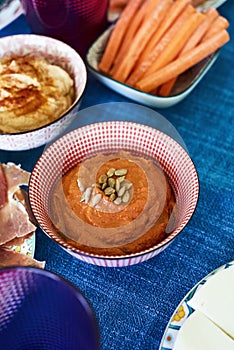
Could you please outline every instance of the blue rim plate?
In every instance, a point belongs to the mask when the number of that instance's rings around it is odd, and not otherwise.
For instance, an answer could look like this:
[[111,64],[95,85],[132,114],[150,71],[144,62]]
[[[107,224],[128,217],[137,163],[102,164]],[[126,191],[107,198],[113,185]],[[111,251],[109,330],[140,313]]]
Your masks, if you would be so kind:
[[174,346],[178,333],[180,329],[183,325],[186,320],[194,311],[188,304],[188,303],[196,293],[208,280],[211,277],[215,274],[218,273],[224,269],[234,266],[234,260],[230,262],[221,266],[210,273],[194,286],[189,292],[182,300],[177,307],[170,320],[168,323],[162,339],[158,350],[173,350]]

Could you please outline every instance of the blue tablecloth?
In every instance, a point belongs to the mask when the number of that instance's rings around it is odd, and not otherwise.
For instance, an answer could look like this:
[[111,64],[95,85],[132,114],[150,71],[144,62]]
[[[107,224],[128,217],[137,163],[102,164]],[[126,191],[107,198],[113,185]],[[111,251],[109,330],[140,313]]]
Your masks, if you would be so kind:
[[[89,301],[96,315],[99,325],[102,350],[139,349],[143,350],[158,349],[165,328],[173,312],[180,301],[193,286],[207,274],[221,265],[234,259],[234,220],[233,216],[234,164],[233,158],[234,132],[234,70],[233,66],[234,48],[233,44],[234,34],[234,2],[229,0],[219,8],[219,12],[230,21],[229,32],[232,40],[222,48],[218,59],[209,72],[190,95],[185,100],[173,107],[158,111],[172,123],[183,138],[190,154],[197,168],[200,182],[200,195],[196,211],[188,225],[166,250],[151,260],[134,266],[123,268],[104,268],[91,265],[75,259],[53,242],[38,228],[36,235],[36,244],[35,259],[46,260],[46,269],[63,276],[81,290]],[[111,101],[130,101],[105,87],[89,75],[87,88],[80,108]],[[12,161],[20,164],[30,172],[44,148],[40,148],[23,152],[12,152],[0,151],[0,162]],[[29,33],[30,30],[23,15],[12,24],[0,31],[0,36],[18,33]]]

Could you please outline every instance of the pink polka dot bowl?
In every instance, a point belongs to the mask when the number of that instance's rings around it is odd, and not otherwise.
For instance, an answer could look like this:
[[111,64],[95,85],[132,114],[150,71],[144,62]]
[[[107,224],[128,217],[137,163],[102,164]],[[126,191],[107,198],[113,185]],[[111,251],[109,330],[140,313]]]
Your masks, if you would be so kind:
[[[140,263],[154,257],[165,249],[179,234],[189,222],[196,208],[199,194],[199,183],[196,169],[193,162],[185,149],[171,137],[161,131],[151,127],[133,122],[121,121],[107,121],[90,124],[76,129],[59,138],[46,149],[37,162],[32,172],[29,187],[29,197],[32,211],[41,229],[53,240],[73,256],[85,262],[105,267],[121,267]],[[113,255],[90,254],[75,247],[66,240],[55,228],[50,216],[51,204],[51,196],[56,182],[66,173],[78,163],[99,153],[115,153],[121,150],[125,150],[135,155],[145,158],[149,158],[159,165],[165,172],[173,189],[176,199],[176,205],[175,222],[172,229],[164,240],[153,246],[136,253]],[[76,228],[82,231],[82,225]]]
[[20,56],[29,55],[42,57],[48,60],[49,62],[60,66],[68,72],[74,81],[75,93],[75,98],[73,103],[67,111],[54,121],[44,126],[30,131],[8,134],[0,134],[0,149],[14,151],[32,149],[43,145],[49,142],[60,134],[70,123],[76,116],[87,82],[87,73],[85,65],[78,53],[68,45],[56,39],[40,35],[28,34],[19,34],[0,38],[0,59],[9,56]]

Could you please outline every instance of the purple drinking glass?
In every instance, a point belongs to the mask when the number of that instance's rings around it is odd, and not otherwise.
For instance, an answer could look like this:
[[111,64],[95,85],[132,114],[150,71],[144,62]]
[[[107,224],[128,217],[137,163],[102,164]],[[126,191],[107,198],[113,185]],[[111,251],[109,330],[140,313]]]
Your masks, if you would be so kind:
[[59,350],[100,350],[99,337],[99,331],[96,318],[88,302],[81,292],[66,280],[59,276],[51,272],[35,268],[18,266],[0,269],[0,350],[50,350],[54,349]]
[[108,24],[107,15],[109,0],[20,0],[29,25],[33,33],[54,37],[65,42],[71,46],[84,58],[85,55],[88,49],[95,39],[104,31]]

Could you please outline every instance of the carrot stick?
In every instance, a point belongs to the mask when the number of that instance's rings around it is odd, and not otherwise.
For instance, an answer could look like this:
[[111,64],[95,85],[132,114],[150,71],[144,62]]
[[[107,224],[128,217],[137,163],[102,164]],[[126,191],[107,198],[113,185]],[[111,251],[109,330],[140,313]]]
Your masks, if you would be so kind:
[[145,8],[147,4],[147,1],[143,3],[143,4],[133,19],[131,25],[127,30],[125,34],[124,39],[121,46],[119,51],[116,56],[114,61],[112,71],[111,69],[110,75],[114,75],[117,70],[121,61],[124,59],[125,55],[125,51],[128,50],[129,46],[130,46],[131,42],[142,23],[144,19],[145,15]]
[[117,6],[122,6],[127,5],[128,1],[129,0],[110,0],[110,6],[114,5]]
[[[118,69],[119,65],[124,59],[133,39],[144,20],[148,20],[148,18],[154,9],[156,5],[155,1],[150,0],[146,0],[141,7],[136,15],[127,31],[120,49],[114,62],[112,71],[109,74],[114,75]],[[168,7],[172,5],[173,1],[174,0],[166,0],[165,3],[165,7],[168,6]],[[165,17],[166,13],[166,7],[165,9],[164,18],[162,18],[162,21]]]
[[108,73],[112,65],[113,61],[120,46],[126,31],[132,19],[140,6],[142,2],[142,0],[130,0],[128,4],[125,8],[115,26],[109,40],[106,48],[99,65],[99,69],[105,73]]
[[[204,19],[198,27],[191,36],[179,54],[179,57],[183,55],[183,54],[196,46],[201,40],[204,35],[208,30],[213,22],[219,15],[217,10],[213,8],[209,8],[205,13]],[[177,77],[175,77],[161,86],[158,91],[159,96],[168,96],[170,93],[177,79]]]
[[[163,37],[158,44],[150,54],[147,60],[145,60],[139,67],[135,68],[127,81],[127,84],[134,86],[137,81],[145,76],[146,72],[151,73],[151,66],[152,67],[160,68],[160,64],[164,65],[164,60],[171,59],[171,55],[169,58],[171,48],[176,51],[176,47],[182,38],[187,35],[186,31],[183,29],[186,22],[186,28],[188,27],[191,32],[192,26],[190,25],[191,17],[194,13],[198,14],[192,6],[188,5],[184,10],[180,17],[179,17],[168,31]],[[152,71],[157,70],[153,68]]]
[[149,92],[173,78],[177,76],[196,64],[206,57],[213,53],[226,43],[230,39],[229,35],[226,30],[222,30],[222,31],[214,35],[209,39],[201,43],[193,49],[192,49],[166,66],[155,72],[146,77],[137,83],[137,88],[142,91]]
[[214,8],[210,8],[205,12],[205,16],[203,20],[196,30],[192,35],[189,40],[184,47],[181,52],[181,54],[196,46],[202,39],[203,37],[210,28],[215,19],[218,18],[219,14],[217,10]]
[[117,7],[123,7],[127,5],[128,0],[110,0],[109,3],[109,7],[110,11],[114,6],[114,8]]
[[120,14],[123,10],[125,6],[119,6],[118,4],[114,4],[109,7],[109,12],[115,14]]
[[178,17],[189,3],[192,1],[190,0],[176,0],[178,1],[173,1],[173,3],[169,9],[167,14],[162,23],[156,32],[148,43],[141,55],[137,63],[137,67],[143,62],[144,62],[156,45],[162,37],[171,26]]
[[212,25],[209,30],[204,36],[202,39],[202,41],[204,41],[211,37],[218,32],[219,32],[224,29],[227,29],[229,25],[229,23],[227,19],[221,16],[219,16],[212,24]]
[[154,0],[155,6],[156,6],[154,10],[150,15],[146,21],[144,21],[140,29],[137,33],[129,48],[128,52],[126,54],[124,61],[122,61],[118,69],[114,75],[113,74],[114,79],[119,80],[117,81],[125,82],[129,75],[134,65],[142,51],[143,51],[146,44],[162,21],[167,8],[169,3],[168,1]]
[[195,7],[202,4],[204,1],[205,0],[192,0],[192,5]]
[[157,95],[160,96],[164,97],[169,96],[170,93],[178,77],[176,76],[160,86],[157,90]]
[[162,52],[161,54],[154,63],[147,70],[144,75],[144,76],[153,72],[159,69],[164,66],[168,63],[172,61],[178,54],[186,42],[194,31],[199,25],[203,19],[203,15],[200,13],[196,12],[187,18],[187,19],[183,26],[177,31],[176,35],[172,41],[170,41],[166,48]]

